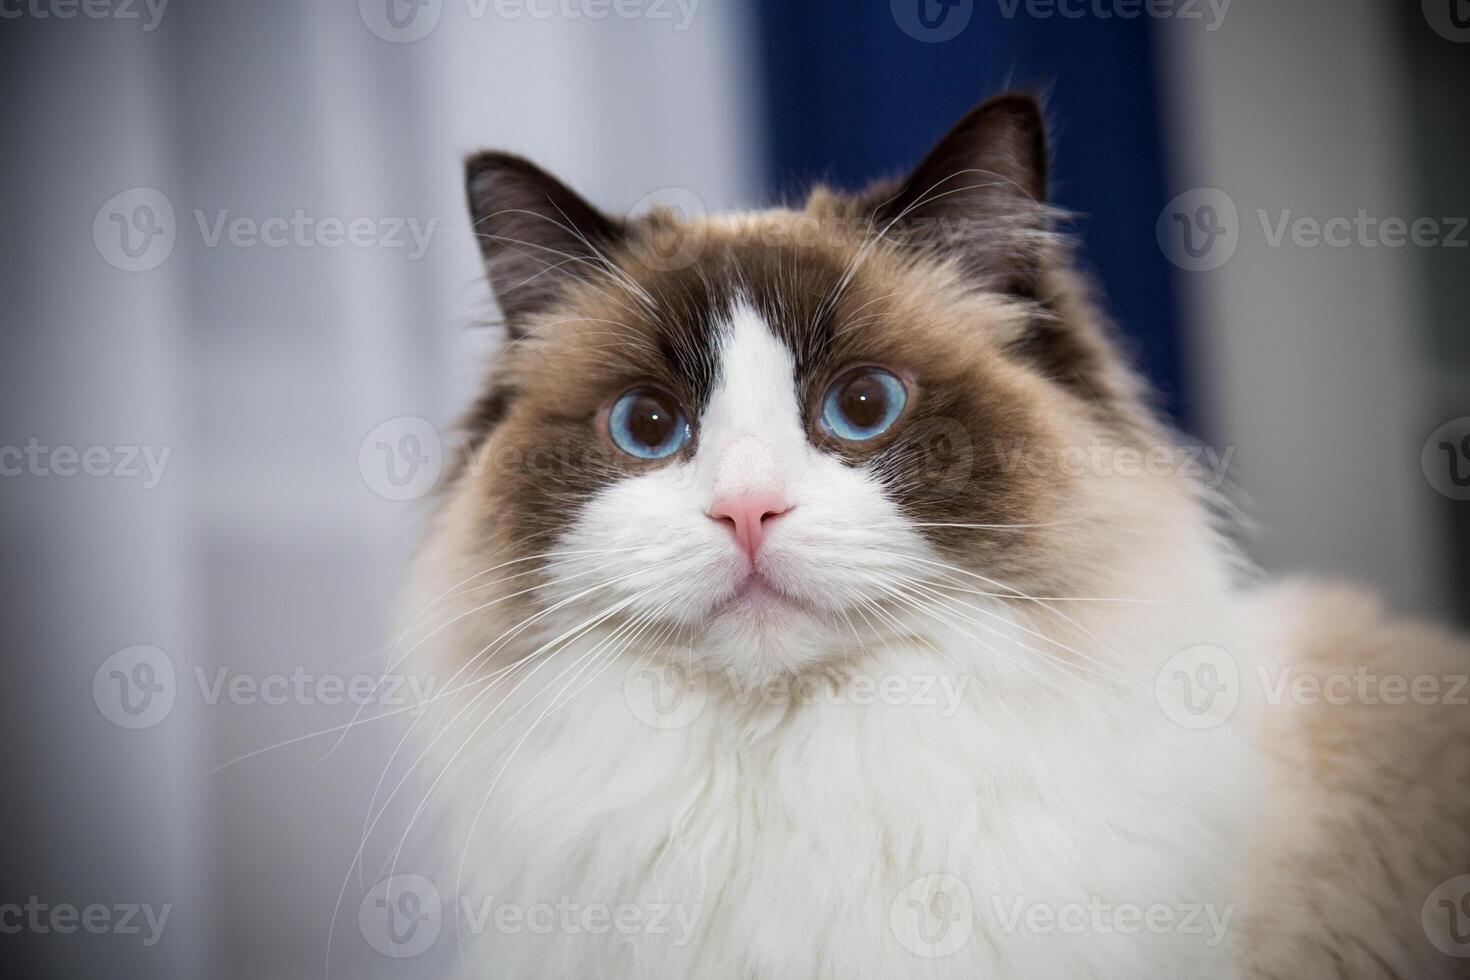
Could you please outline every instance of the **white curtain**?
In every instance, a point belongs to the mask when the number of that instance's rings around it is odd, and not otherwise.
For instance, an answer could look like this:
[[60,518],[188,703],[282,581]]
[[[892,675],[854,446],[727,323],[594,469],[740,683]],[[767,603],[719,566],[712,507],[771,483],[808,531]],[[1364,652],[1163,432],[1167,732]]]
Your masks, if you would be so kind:
[[[157,487],[131,477],[25,473],[0,480],[6,615],[0,622],[13,691],[3,721],[18,791],[3,808],[5,890],[53,904],[132,903],[172,906],[159,943],[145,948],[135,935],[24,935],[11,944],[31,976],[322,978],[329,922],[373,786],[399,732],[389,723],[364,726],[324,761],[334,736],[291,744],[209,771],[258,749],[349,721],[354,706],[210,699],[199,678],[371,674],[380,668],[394,588],[426,503],[385,499],[359,468],[359,445],[382,422],[411,415],[445,428],[473,391],[494,332],[466,326],[492,313],[463,211],[460,160],[478,146],[502,146],[534,158],[610,209],[671,187],[691,189],[712,210],[753,202],[760,160],[747,35],[738,5],[694,4],[693,18],[594,19],[503,14],[471,0],[210,3],[173,0],[151,30],[143,20],[23,17],[3,27],[7,172],[0,445],[169,450]],[[172,710],[150,728],[124,729],[99,709],[92,682],[109,655],[141,644],[164,652],[177,680]],[[163,197],[173,211],[174,249],[154,267],[126,272],[130,258],[92,235],[103,202],[138,187],[102,217],[103,235],[156,228],[135,206]],[[356,896],[338,919],[332,977],[425,976],[436,959],[398,962],[375,954],[356,932]],[[384,40],[369,27],[388,7],[438,19],[420,40]],[[380,241],[400,217],[435,223],[422,258]],[[367,219],[379,245],[333,246],[323,219]],[[277,248],[249,235],[298,213],[317,230]]]

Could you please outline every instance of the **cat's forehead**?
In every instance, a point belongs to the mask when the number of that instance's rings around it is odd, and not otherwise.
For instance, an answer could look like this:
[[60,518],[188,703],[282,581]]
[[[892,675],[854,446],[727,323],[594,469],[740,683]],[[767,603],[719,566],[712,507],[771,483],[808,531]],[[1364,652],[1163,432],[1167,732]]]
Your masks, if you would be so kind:
[[[678,269],[650,269],[636,251],[625,259],[635,280],[652,300],[643,306],[639,329],[657,346],[661,362],[692,386],[688,394],[697,405],[705,403],[716,381],[722,349],[727,347],[733,324],[758,320],[773,339],[788,351],[796,379],[803,379],[822,371],[833,358],[842,356],[837,328],[845,302],[843,276],[852,259],[836,248],[795,248],[745,241],[726,229],[709,229],[699,257]],[[851,288],[854,296],[867,293],[867,279]]]

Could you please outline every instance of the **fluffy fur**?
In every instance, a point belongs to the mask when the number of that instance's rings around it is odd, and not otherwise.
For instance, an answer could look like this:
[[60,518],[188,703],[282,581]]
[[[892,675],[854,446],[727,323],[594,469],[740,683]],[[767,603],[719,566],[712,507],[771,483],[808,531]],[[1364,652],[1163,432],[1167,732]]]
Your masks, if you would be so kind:
[[[470,206],[511,335],[466,426],[469,452],[451,480],[414,568],[406,646],[421,669],[453,679],[420,723],[447,860],[441,883],[472,901],[624,909],[626,927],[471,928],[457,915],[465,976],[1102,978],[1455,976],[1461,963],[1433,948],[1418,919],[1430,890],[1470,867],[1466,773],[1470,709],[1352,705],[1328,710],[1271,704],[1252,681],[1261,665],[1329,674],[1358,664],[1463,674],[1465,652],[1447,637],[1384,621],[1354,597],[1241,589],[1238,561],[1213,528],[1209,498],[1183,466],[1126,467],[1123,461],[1170,447],[1051,229],[1040,116],[1030,99],[1010,95],[978,107],[902,182],[850,197],[818,191],[805,207],[683,225],[668,214],[613,220],[523,160],[489,153],[469,163]],[[862,446],[836,441],[815,422],[826,385],[852,364],[880,364],[908,378],[911,400],[892,431]],[[652,381],[687,407],[696,438],[674,458],[650,463],[620,454],[601,429],[610,398]],[[1211,726],[1189,725],[1159,687],[1178,655],[1204,643],[1224,650],[1243,677],[1237,709]],[[791,503],[751,565],[707,509],[718,494],[778,486]]]

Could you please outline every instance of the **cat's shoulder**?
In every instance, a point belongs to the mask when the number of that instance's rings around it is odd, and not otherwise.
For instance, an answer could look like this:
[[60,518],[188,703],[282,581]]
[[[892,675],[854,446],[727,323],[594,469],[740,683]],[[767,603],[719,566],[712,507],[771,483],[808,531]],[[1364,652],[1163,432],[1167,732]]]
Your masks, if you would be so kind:
[[[1470,639],[1442,626],[1395,614],[1379,595],[1355,586],[1304,579],[1289,579],[1260,592],[1256,600],[1271,610],[1276,640],[1273,645],[1278,658],[1293,669],[1321,676],[1335,676],[1345,669],[1374,678],[1374,670],[1390,681],[1386,694],[1389,701],[1395,701],[1393,676],[1409,676],[1417,671],[1426,678],[1470,671]],[[1436,702],[1426,679],[1409,700],[1416,704]],[[1470,724],[1470,712],[1464,712],[1463,723]]]
[[1272,624],[1275,679],[1259,707],[1257,734],[1267,766],[1266,799],[1255,835],[1246,921],[1255,977],[1365,976],[1460,977],[1467,961],[1448,956],[1433,942],[1433,896],[1470,870],[1470,643],[1450,630],[1394,615],[1380,598],[1355,587],[1289,580],[1257,595],[1258,608]]

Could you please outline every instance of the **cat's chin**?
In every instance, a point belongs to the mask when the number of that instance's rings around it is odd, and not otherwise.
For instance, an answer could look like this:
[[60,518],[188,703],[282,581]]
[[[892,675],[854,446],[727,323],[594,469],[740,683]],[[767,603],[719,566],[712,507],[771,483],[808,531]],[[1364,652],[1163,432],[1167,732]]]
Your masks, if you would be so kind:
[[708,614],[699,651],[712,668],[746,681],[758,683],[777,677],[796,674],[843,655],[842,635],[822,614],[800,601],[780,593],[763,581],[753,578],[733,595],[720,603]]

